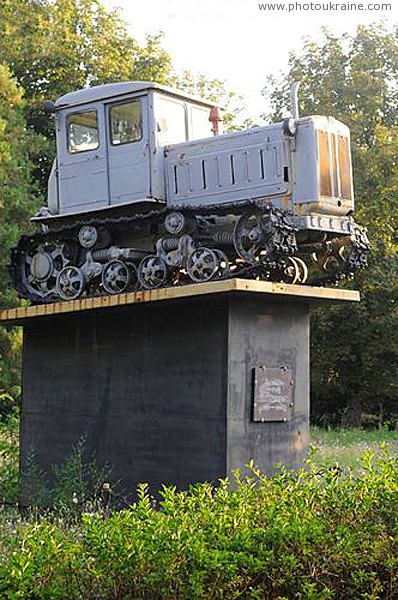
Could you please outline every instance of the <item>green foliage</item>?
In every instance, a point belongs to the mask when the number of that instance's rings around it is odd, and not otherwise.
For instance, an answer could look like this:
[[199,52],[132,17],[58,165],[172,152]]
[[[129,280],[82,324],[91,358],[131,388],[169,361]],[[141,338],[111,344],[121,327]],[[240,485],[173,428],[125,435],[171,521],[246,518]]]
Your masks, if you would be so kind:
[[[243,479],[237,474],[235,482],[221,481],[217,487],[207,484],[197,484],[188,492],[178,493],[172,488],[164,488],[159,502],[155,502],[146,484],[139,486],[137,502],[127,510],[112,513],[96,493],[110,474],[98,470],[93,462],[87,464],[84,439],[78,442],[65,462],[54,469],[54,482],[48,485],[32,454],[29,458],[30,498],[44,505],[54,501],[53,510],[31,510],[20,516],[9,508],[0,510],[0,597],[7,599],[51,598],[88,599],[169,598],[174,600],[195,598],[368,598],[393,600],[398,567],[396,548],[398,528],[396,505],[398,497],[398,454],[396,433],[383,430],[372,432],[316,429],[311,433],[316,448],[305,468],[296,474],[282,469],[272,480],[253,467],[250,477]],[[18,455],[18,420],[16,416],[0,426],[0,475],[2,499],[16,502]],[[376,443],[385,439],[385,446]]]
[[252,125],[251,121],[247,120],[239,127],[236,122],[243,108],[242,104],[243,99],[235,93],[226,89],[224,81],[217,79],[210,79],[202,74],[195,76],[190,70],[186,70],[179,74],[175,75],[170,82],[171,85],[180,90],[212,101],[224,111],[222,115],[223,122],[222,124],[224,132],[228,132],[246,128]]
[[[35,212],[39,204],[39,199],[32,181],[32,168],[31,157],[41,146],[41,138],[27,128],[23,112],[25,106],[21,90],[12,77],[8,68],[0,63],[0,305],[5,308],[16,304],[16,294],[7,286],[8,280],[7,265],[11,248],[16,245],[22,230],[28,230],[28,217]],[[17,394],[16,388],[20,383],[20,363],[21,331],[17,329],[7,330],[0,328],[0,370],[1,386],[12,395]],[[0,408],[0,416],[5,406],[3,402]]]
[[[37,198],[31,180],[31,173],[32,167],[30,161],[31,152],[36,151],[38,144],[38,138],[28,131],[23,114],[24,104],[21,89],[12,78],[9,69],[5,66],[0,64],[0,218],[1,222],[0,239],[0,278],[3,282],[5,278],[5,258],[8,254],[11,247],[17,243],[22,227],[26,227],[26,223],[28,218],[37,206]],[[14,299],[10,291],[2,287],[1,292],[1,306],[10,306]]]
[[55,99],[64,93],[89,85],[96,85],[111,81],[121,81],[147,79],[165,83],[171,70],[171,59],[161,47],[161,35],[148,36],[145,45],[141,46],[128,34],[126,22],[122,19],[118,10],[109,11],[97,0],[3,0],[1,18],[2,29],[8,33],[0,41],[0,53],[25,91],[26,97],[36,102],[45,99]]
[[[6,420],[0,422],[0,503],[6,502],[12,504],[18,502],[19,456],[19,420],[17,411],[10,411]],[[3,397],[7,394],[0,394],[0,401],[9,400]]]
[[87,457],[86,440],[83,436],[73,447],[68,457],[60,463],[53,463],[49,477],[39,466],[36,455],[32,448],[22,466],[21,500],[23,504],[29,507],[41,509],[50,509],[54,513],[74,517],[93,506],[98,507],[103,505],[102,484],[110,478],[111,470],[109,466],[105,465],[99,468],[94,457]]
[[53,122],[41,109],[42,100],[54,100],[66,93],[87,86],[119,81],[138,80],[155,80],[160,83],[166,83],[171,73],[171,57],[161,48],[161,35],[149,36],[142,47],[130,36],[118,10],[109,11],[97,0],[3,0],[0,21],[1,30],[7,33],[0,38],[0,55],[22,88],[26,99],[25,115],[29,126],[44,136],[45,141],[37,154],[31,157],[34,165],[34,177],[45,195],[48,177],[55,154]]
[[355,36],[344,35],[340,38],[324,29],[321,43],[307,39],[301,52],[290,55],[288,76],[279,81],[271,78],[265,91],[270,100],[274,118],[280,118],[288,104],[289,87],[293,81],[301,81],[300,102],[302,114],[329,114],[345,122],[351,129],[356,209],[355,220],[368,227],[372,248],[370,268],[355,279],[355,286],[361,291],[362,305],[319,310],[314,313],[312,349],[312,384],[314,417],[318,422],[322,415],[332,421],[341,421],[352,424],[360,424],[363,412],[373,414],[377,418],[389,418],[397,411],[398,317],[397,307],[398,283],[397,227],[398,223],[398,107],[398,42],[396,31],[380,23],[368,27],[359,27]]
[[155,503],[145,484],[139,486],[137,502],[128,509],[113,513],[107,519],[102,512],[87,512],[66,527],[63,519],[45,518],[37,522],[30,520],[15,522],[6,517],[0,522],[1,538],[0,594],[4,599],[25,598],[145,599],[273,598],[339,599],[343,598],[394,599],[397,589],[398,563],[396,549],[398,526],[396,503],[398,495],[398,457],[379,452],[377,456],[364,453],[359,470],[320,467],[309,461],[304,469],[295,474],[283,469],[271,480],[253,466],[250,476],[243,479],[237,474],[231,485],[226,479],[215,486],[199,483],[186,492],[177,492],[172,488],[164,488],[159,503]]
[[390,430],[385,426],[365,431],[360,428],[352,428],[346,429],[338,428],[328,429],[316,427],[311,428],[312,459],[319,465],[334,465],[337,463],[340,467],[357,469],[360,466],[361,458],[365,452],[371,452],[377,454],[381,451],[385,451],[392,456],[398,456],[398,429]]
[[[81,438],[72,448],[70,453],[65,460],[52,466],[51,473],[47,474],[39,465],[34,450],[29,451],[22,464],[22,491],[19,487],[19,411],[15,407],[0,424],[0,505],[16,505],[21,499],[23,504],[28,509],[37,509],[39,514],[44,510],[51,509],[51,515],[64,515],[69,519],[81,514],[83,511],[101,508],[109,508],[111,504],[111,499],[108,493],[104,493],[102,487],[111,477],[111,468],[107,465],[103,465],[100,469],[94,457],[87,456],[85,437]],[[0,394],[0,400],[6,394]]]

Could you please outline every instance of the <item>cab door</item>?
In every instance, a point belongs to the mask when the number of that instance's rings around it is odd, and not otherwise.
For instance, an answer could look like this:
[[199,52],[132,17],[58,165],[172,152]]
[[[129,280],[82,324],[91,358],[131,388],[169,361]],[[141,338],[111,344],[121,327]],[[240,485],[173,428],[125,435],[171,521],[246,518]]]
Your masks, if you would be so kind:
[[96,103],[66,110],[60,112],[58,125],[59,189],[60,214],[95,210],[105,207],[109,204],[109,188],[107,162],[107,148],[105,130],[105,117],[103,104]]
[[127,204],[144,200],[151,197],[150,180],[150,163],[149,140],[148,111],[148,96],[140,96],[109,103],[106,107],[108,126],[108,157],[110,204],[115,205]]

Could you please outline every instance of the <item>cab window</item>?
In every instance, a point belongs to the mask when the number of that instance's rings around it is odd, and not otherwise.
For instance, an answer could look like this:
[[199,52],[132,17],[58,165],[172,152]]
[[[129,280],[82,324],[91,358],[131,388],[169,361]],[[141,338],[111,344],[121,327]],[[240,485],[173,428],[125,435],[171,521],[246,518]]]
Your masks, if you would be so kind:
[[139,141],[142,137],[142,127],[141,104],[139,100],[135,100],[126,103],[114,105],[110,109],[110,135],[112,145],[119,145]]
[[159,96],[156,100],[156,118],[159,144],[162,146],[176,143],[185,142],[187,138],[186,133],[186,123],[185,108],[184,104]]
[[212,125],[209,120],[210,112],[210,108],[202,108],[194,106],[190,107],[191,124],[190,139],[194,140],[196,139],[207,138],[212,136]]
[[89,110],[67,115],[67,135],[68,151],[71,153],[77,153],[92,150],[98,148],[99,141],[97,115],[97,111],[93,110]]

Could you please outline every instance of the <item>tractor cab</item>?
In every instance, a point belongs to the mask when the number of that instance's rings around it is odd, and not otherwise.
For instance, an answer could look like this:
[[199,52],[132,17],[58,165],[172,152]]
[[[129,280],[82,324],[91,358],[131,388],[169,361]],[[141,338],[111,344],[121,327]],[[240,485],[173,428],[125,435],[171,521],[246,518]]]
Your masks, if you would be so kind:
[[54,109],[56,117],[57,155],[49,180],[47,217],[69,215],[136,203],[151,203],[165,200],[164,147],[168,145],[212,136],[212,124],[209,118],[212,104],[153,83],[143,82],[129,82],[104,85],[81,90],[64,95],[55,102]]

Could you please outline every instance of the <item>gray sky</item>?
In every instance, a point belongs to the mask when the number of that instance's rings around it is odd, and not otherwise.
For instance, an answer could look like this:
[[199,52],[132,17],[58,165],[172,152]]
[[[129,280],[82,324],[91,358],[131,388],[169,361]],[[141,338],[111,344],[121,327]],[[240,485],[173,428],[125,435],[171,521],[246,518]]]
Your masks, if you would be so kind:
[[321,26],[327,26],[335,33],[354,32],[358,24],[369,24],[384,18],[389,23],[398,23],[398,0],[386,2],[332,2],[324,0],[317,2],[285,2],[283,11],[279,3],[279,9],[260,10],[258,0],[101,0],[107,8],[120,7],[124,18],[130,25],[130,33],[140,41],[144,41],[145,34],[163,31],[165,35],[162,46],[171,54],[176,70],[187,68],[194,72],[225,80],[228,87],[244,97],[247,109],[247,114],[255,118],[266,108],[260,93],[268,74],[277,72],[286,67],[289,51],[300,48],[303,37],[308,36],[319,39]]

